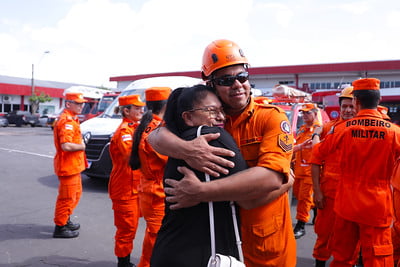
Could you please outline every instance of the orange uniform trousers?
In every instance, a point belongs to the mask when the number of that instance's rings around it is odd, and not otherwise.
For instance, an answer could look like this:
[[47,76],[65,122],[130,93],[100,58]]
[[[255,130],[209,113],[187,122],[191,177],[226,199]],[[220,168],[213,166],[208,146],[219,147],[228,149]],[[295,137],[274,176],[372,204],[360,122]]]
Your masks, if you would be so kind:
[[399,264],[396,266],[400,267],[400,190],[399,190],[395,187],[393,187],[393,194],[394,210],[394,214],[395,220],[392,229],[392,234],[393,250],[393,254],[394,260]]
[[293,186],[293,193],[297,200],[297,205],[296,209],[297,213],[296,215],[296,219],[304,222],[308,222],[310,218],[310,210],[314,207],[313,200],[313,189],[312,180],[310,183],[310,177],[306,177],[296,176],[295,179]]
[[54,219],[54,223],[59,226],[63,226],[66,225],[69,218],[78,204],[82,194],[82,190],[81,173],[68,176],[58,176],[59,182],[58,194],[56,202]]
[[328,245],[329,245],[329,241],[332,235],[332,230],[335,222],[336,214],[333,209],[334,203],[334,199],[329,197],[325,197],[324,202],[324,206],[325,205],[323,209],[318,209],[318,213],[315,220],[314,230],[317,235],[316,243],[315,243],[313,251],[313,256],[314,258],[322,261],[326,261],[330,258],[332,254],[331,250]]
[[330,241],[332,245],[332,254],[334,258],[330,266],[333,267],[350,267],[355,265],[358,258],[359,247],[362,246],[362,255],[364,267],[381,267],[394,266],[393,255],[393,249],[391,239],[391,231],[390,227],[376,227],[358,223],[346,220],[339,216],[336,216],[332,237]]
[[145,179],[143,176],[141,179],[141,189],[143,189],[139,191],[139,200],[141,213],[144,218],[146,222],[146,227],[145,234],[142,247],[142,255],[139,262],[138,267],[150,267],[150,260],[155,242],[157,237],[157,234],[161,226],[162,220],[164,216],[165,205],[164,202],[165,196],[163,188],[163,184],[162,180]]
[[114,224],[116,228],[115,239],[115,247],[114,252],[117,257],[125,257],[129,255],[133,249],[133,241],[135,237],[138,226],[139,217],[140,217],[138,195],[130,199],[124,200],[112,200],[113,207],[114,213]]

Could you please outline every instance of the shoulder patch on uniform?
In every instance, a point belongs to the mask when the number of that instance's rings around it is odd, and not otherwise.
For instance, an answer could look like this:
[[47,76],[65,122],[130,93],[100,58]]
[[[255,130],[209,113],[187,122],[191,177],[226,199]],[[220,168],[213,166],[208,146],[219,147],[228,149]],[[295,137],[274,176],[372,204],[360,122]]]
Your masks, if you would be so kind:
[[282,131],[282,132],[286,133],[290,133],[291,131],[291,129],[289,123],[285,120],[283,120],[282,122],[281,120],[280,127]]
[[279,134],[278,137],[278,144],[281,149],[286,152],[291,151],[293,148],[293,144],[289,135],[289,134],[284,133],[286,134]]
[[124,142],[132,140],[132,136],[129,134],[125,134],[127,135],[122,135],[121,137],[123,142]]

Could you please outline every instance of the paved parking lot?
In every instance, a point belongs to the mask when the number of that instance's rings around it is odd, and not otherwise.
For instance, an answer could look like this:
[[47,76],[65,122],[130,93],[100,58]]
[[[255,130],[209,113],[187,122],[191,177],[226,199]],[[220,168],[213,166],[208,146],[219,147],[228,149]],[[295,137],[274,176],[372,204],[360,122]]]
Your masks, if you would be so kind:
[[[52,165],[54,152],[52,130],[45,127],[37,127],[33,128],[29,127],[10,127],[0,128],[0,178],[1,182],[0,193],[0,254],[0,267],[11,266],[70,266],[74,267],[87,266],[109,267],[116,266],[116,259],[113,253],[113,237],[115,229],[113,225],[113,215],[107,191],[107,181],[103,180],[93,179],[83,176],[84,193],[72,219],[81,223],[80,237],[73,239],[53,239],[52,234],[54,226],[52,220],[58,183],[57,178],[54,174]],[[298,261],[297,266],[303,267],[313,266],[312,249],[315,239],[312,227],[309,223],[306,227],[307,235],[297,241]],[[141,220],[132,257],[132,262],[137,263],[140,256],[144,229],[143,221]],[[292,214],[296,214],[292,205]]]

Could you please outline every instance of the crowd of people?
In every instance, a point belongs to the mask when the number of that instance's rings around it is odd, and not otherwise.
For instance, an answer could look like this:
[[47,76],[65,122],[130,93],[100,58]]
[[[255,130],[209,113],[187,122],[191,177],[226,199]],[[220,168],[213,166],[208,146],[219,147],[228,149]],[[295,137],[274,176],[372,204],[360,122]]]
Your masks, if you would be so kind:
[[[204,84],[181,88],[155,87],[145,89],[146,102],[141,101],[139,95],[120,96],[118,111],[123,118],[110,143],[110,153],[113,165],[109,183],[109,195],[112,202],[116,230],[114,251],[120,267],[135,266],[130,260],[140,215],[146,220],[146,229],[139,266],[168,267],[172,266],[183,267],[209,266],[214,242],[216,253],[241,259],[242,252],[246,267],[271,266],[296,267],[296,240],[306,234],[304,225],[310,220],[311,209],[315,217],[314,228],[317,238],[312,253],[317,267],[325,266],[331,260],[330,266],[354,266],[360,261],[365,267],[395,266],[400,256],[400,223],[395,219],[400,217],[400,128],[379,110],[380,91],[378,78],[366,78],[355,80],[352,85],[343,89],[339,97],[340,117],[322,125],[318,119],[318,106],[306,102],[301,109],[304,123],[294,136],[285,112],[276,106],[257,102],[251,94],[248,69],[249,63],[242,50],[236,43],[228,40],[216,40],[209,44],[204,51],[201,72]],[[79,200],[82,190],[80,173],[85,168],[84,145],[76,116],[80,111],[84,100],[80,93],[67,93],[64,112],[54,129],[54,139],[57,151],[54,166],[60,182],[55,212],[54,238],[73,238],[78,236],[80,225],[69,220]],[[297,222],[293,228],[288,191],[292,188],[297,201],[296,216]],[[238,246],[233,217],[238,214],[242,246]],[[215,231],[215,241],[210,236],[210,218]],[[215,214],[210,217],[208,202]],[[231,209],[232,200],[235,206]]]

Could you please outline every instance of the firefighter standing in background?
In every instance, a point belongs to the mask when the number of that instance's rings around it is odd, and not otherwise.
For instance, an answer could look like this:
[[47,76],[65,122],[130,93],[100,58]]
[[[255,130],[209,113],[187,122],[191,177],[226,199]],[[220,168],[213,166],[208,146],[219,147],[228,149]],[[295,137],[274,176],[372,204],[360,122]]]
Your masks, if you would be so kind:
[[[332,253],[328,246],[328,242],[330,238],[335,219],[335,215],[333,208],[337,185],[340,177],[338,156],[337,152],[330,155],[322,162],[312,156],[311,157],[312,166],[311,167],[313,183],[314,201],[317,208],[319,209],[316,218],[314,228],[317,238],[314,247],[313,256],[316,260],[315,267],[321,267],[325,266],[326,261],[330,258]],[[353,103],[352,86],[348,86],[342,90],[339,97],[340,117],[324,124],[323,127],[319,127],[315,129],[312,138],[313,145],[320,142],[325,137],[332,127],[341,122],[352,118],[356,115]]]
[[397,267],[400,267],[400,159],[398,159],[396,165],[393,175],[392,180],[393,194],[394,216],[394,222],[392,228],[392,235],[393,249],[394,255],[393,253],[395,263]]
[[109,149],[113,167],[110,176],[109,187],[109,195],[112,201],[112,207],[114,211],[114,223],[116,227],[115,242],[115,254],[118,258],[118,267],[129,267],[134,266],[130,261],[130,255],[133,248],[133,243],[138,225],[139,215],[140,217],[138,194],[138,187],[141,175],[140,171],[133,171],[129,164],[132,145],[132,136],[144,112],[145,103],[141,101],[139,95],[119,96],[119,110],[122,115],[122,122],[115,132],[111,140]]
[[162,124],[162,120],[166,107],[167,100],[171,92],[171,88],[167,87],[152,87],[145,90],[146,100],[146,105],[148,110],[143,116],[139,125],[135,131],[134,136],[134,143],[132,147],[132,152],[130,160],[130,166],[135,170],[139,169],[142,173],[139,190],[139,201],[141,213],[146,221],[146,228],[142,248],[142,255],[138,267],[150,267],[150,260],[156,239],[164,215],[165,203],[164,205],[165,196],[163,184],[163,180],[164,170],[168,157],[157,153],[147,141],[147,137],[151,132]]
[[293,187],[293,193],[297,200],[297,212],[296,216],[297,222],[293,232],[296,239],[300,238],[306,234],[305,229],[305,223],[310,219],[310,211],[313,207],[313,196],[311,172],[311,165],[309,161],[311,156],[312,146],[312,142],[311,138],[315,128],[321,126],[317,118],[318,107],[311,103],[305,103],[300,111],[302,111],[304,123],[299,129],[296,136],[296,144],[294,147],[294,156],[295,160],[294,167],[295,181]]
[[393,250],[390,227],[393,219],[393,207],[391,187],[390,183],[395,164],[400,156],[400,128],[383,119],[377,108],[380,99],[379,80],[374,78],[366,78],[353,81],[353,102],[358,113],[355,117],[336,125],[332,132],[322,141],[314,146],[313,153],[317,157],[324,159],[337,150],[339,154],[340,168],[340,178],[335,199],[334,208],[336,218],[331,239],[329,244],[332,250],[333,260],[330,266],[353,266],[356,262],[361,244],[363,263],[365,267],[393,266]]
[[79,235],[78,229],[80,228],[80,224],[71,222],[70,217],[79,202],[82,192],[81,173],[87,166],[85,154],[85,145],[81,136],[80,125],[77,115],[81,113],[84,103],[87,102],[83,97],[82,93],[66,93],[65,100],[65,107],[54,127],[53,133],[56,152],[54,159],[54,166],[55,172],[58,177],[59,181],[58,195],[55,207],[55,218],[54,216],[55,229],[53,235],[54,238],[73,238]]

